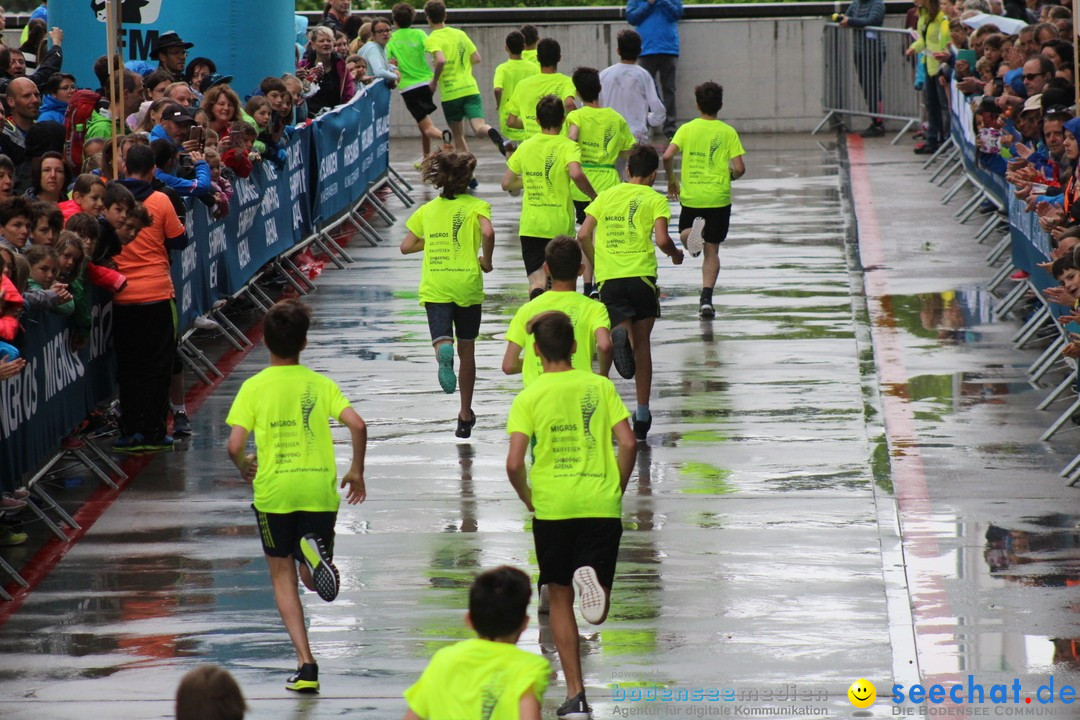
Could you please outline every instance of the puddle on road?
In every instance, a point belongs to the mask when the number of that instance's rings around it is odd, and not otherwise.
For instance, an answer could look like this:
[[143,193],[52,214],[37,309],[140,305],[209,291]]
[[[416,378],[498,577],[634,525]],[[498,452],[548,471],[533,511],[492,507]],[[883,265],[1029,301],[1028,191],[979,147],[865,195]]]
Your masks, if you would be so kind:
[[942,344],[963,344],[980,342],[984,335],[975,329],[996,322],[992,313],[996,298],[982,288],[959,288],[943,292],[882,296],[870,300],[880,304],[882,311],[893,320],[892,324],[918,338],[938,341]]

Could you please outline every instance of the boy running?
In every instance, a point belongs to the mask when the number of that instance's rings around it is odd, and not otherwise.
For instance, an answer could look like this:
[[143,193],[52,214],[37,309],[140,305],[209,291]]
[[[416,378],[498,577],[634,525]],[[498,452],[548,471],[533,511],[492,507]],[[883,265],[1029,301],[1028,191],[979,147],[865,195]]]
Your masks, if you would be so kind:
[[[645,442],[652,420],[649,405],[652,376],[650,337],[656,318],[660,317],[659,290],[657,284],[658,266],[651,238],[655,237],[656,245],[678,265],[683,262],[683,254],[667,234],[670,209],[665,197],[652,189],[659,165],[657,151],[649,145],[638,144],[631,151],[628,162],[629,181],[602,192],[586,209],[586,218],[577,235],[586,257],[593,264],[602,302],[607,306],[612,326],[612,353],[616,370],[625,378],[634,378],[637,404],[634,417],[634,433],[639,441]],[[606,375],[609,370],[608,365],[601,370]]]
[[507,123],[509,127],[523,129],[526,138],[540,133],[542,129],[535,113],[539,101],[546,96],[554,95],[564,102],[566,114],[575,109],[575,98],[576,91],[571,78],[557,71],[557,67],[561,57],[561,48],[558,42],[551,38],[545,38],[537,45],[537,55],[540,66],[540,73],[524,79],[518,84],[507,106]]
[[[736,130],[716,118],[723,105],[723,88],[711,80],[695,87],[695,97],[700,116],[680,127],[665,151],[663,158],[668,181],[668,197],[681,203],[679,230],[684,247],[695,257],[705,250],[702,272],[703,282],[699,306],[699,316],[708,319],[715,316],[712,297],[720,266],[717,250],[728,234],[731,211],[731,182],[745,175],[744,151]],[[674,167],[674,157],[684,152],[684,160],[677,176]]]
[[418,208],[405,223],[408,231],[400,247],[402,254],[424,252],[418,300],[426,309],[430,333],[438,364],[438,381],[447,394],[452,394],[459,383],[453,369],[455,333],[458,343],[460,386],[460,407],[455,435],[460,438],[469,438],[477,417],[471,407],[476,375],[474,347],[481,323],[481,307],[484,296],[482,273],[491,272],[495,234],[491,222],[491,209],[488,203],[466,193],[477,160],[470,153],[442,151],[427,158],[421,168],[423,180],[442,190],[441,195]]
[[522,54],[522,59],[533,64],[539,70],[540,66],[537,57],[537,46],[540,38],[538,29],[534,26],[530,24],[521,26],[520,31],[524,38],[525,44]]
[[524,188],[519,231],[523,259],[530,286],[530,300],[545,291],[546,277],[543,269],[545,248],[551,239],[560,235],[573,235],[574,213],[570,187],[572,181],[588,197],[594,197],[595,193],[581,167],[578,145],[560,134],[564,123],[564,104],[558,96],[548,95],[540,100],[536,108],[536,115],[543,133],[527,138],[507,161],[508,168],[502,180],[502,189],[511,192]]
[[432,121],[430,116],[436,109],[430,84],[434,76],[425,56],[425,43],[428,35],[422,30],[412,27],[416,13],[415,8],[407,3],[397,3],[391,11],[396,28],[385,48],[387,61],[395,61],[401,76],[399,85],[401,96],[407,109],[417,123],[421,134],[423,158],[431,154],[431,140],[449,144],[453,141],[448,131],[441,131]]
[[551,279],[551,289],[522,306],[514,315],[506,335],[507,345],[502,366],[503,372],[508,375],[522,373],[523,386],[527,387],[544,371],[531,334],[526,331],[527,324],[539,314],[554,310],[565,312],[573,324],[576,346],[572,359],[573,368],[593,372],[593,353],[598,354],[601,368],[610,368],[610,322],[606,307],[600,303],[576,292],[577,278],[584,270],[580,245],[573,237],[559,236],[549,242],[545,251],[544,271]]
[[404,694],[409,707],[404,720],[458,720],[462,718],[496,718],[502,720],[540,720],[541,702],[551,674],[550,664],[545,658],[519,649],[516,644],[529,620],[526,612],[531,596],[530,580],[526,574],[514,567],[502,566],[482,573],[474,581],[469,592],[469,608],[465,622],[479,636],[437,651],[420,677]]
[[473,75],[472,66],[477,65],[482,61],[475,45],[463,31],[446,26],[446,5],[440,0],[427,0],[424,10],[431,31],[424,43],[424,49],[434,56],[434,72],[428,88],[433,92],[438,87],[443,105],[444,114],[451,131],[456,149],[462,152],[468,152],[464,131],[464,120],[468,119],[476,137],[488,136],[501,153],[505,154],[504,140],[499,131],[485,123],[483,107],[478,85]]
[[[580,641],[573,606],[576,593],[583,618],[594,626],[606,620],[622,529],[621,502],[635,461],[636,443],[627,420],[629,414],[609,378],[572,367],[574,329],[569,317],[562,312],[548,312],[533,318],[527,330],[533,334],[544,372],[515,398],[506,427],[511,439],[506,464],[509,480],[527,509],[534,512],[533,533],[540,574],[539,585],[549,587],[550,621],[566,684],[567,701],[556,711],[559,718],[582,720],[590,718],[580,664]],[[525,456],[532,437],[536,439],[531,474],[526,472]],[[612,446],[613,433],[618,446],[618,457]]]
[[[298,564],[300,581],[327,602],[338,596],[339,574],[332,561],[339,496],[336,491],[337,471],[328,417],[335,417],[351,431],[353,460],[339,487],[348,487],[346,502],[356,504],[365,501],[364,467],[367,433],[365,424],[333,381],[301,365],[298,357],[306,345],[312,310],[296,298],[277,302],[264,318],[264,340],[270,352],[270,366],[244,382],[225,421],[233,427],[226,446],[231,459],[245,479],[253,481],[255,512],[277,606],[298,657],[298,670],[286,682],[286,689],[311,694],[319,690],[318,667],[311,652],[297,586]],[[254,431],[258,455],[245,453],[247,438]]]
[[[597,193],[619,184],[621,179],[615,163],[623,158],[635,144],[635,139],[626,121],[617,111],[600,106],[601,82],[599,72],[594,68],[581,67],[574,71],[572,81],[585,106],[569,113],[567,120],[569,127],[568,138],[578,143],[581,153],[583,170]],[[571,188],[577,221],[580,225],[585,219],[585,208],[590,200],[578,190]],[[598,293],[593,282],[593,269],[588,265],[584,275],[584,293],[590,297],[598,299]]]
[[510,128],[507,124],[508,106],[510,97],[521,80],[539,73],[539,66],[523,60],[521,56],[525,40],[519,31],[512,31],[506,36],[505,47],[509,59],[496,68],[493,80],[494,95],[500,118],[500,131],[507,141],[507,151],[512,152],[517,143],[525,139],[524,131],[517,128]]

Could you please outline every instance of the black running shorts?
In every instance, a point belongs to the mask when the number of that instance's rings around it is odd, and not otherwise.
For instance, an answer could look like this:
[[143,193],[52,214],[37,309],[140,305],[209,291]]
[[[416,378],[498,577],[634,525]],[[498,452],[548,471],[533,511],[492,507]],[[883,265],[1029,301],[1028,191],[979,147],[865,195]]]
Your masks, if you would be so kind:
[[437,110],[437,106],[434,101],[432,92],[429,86],[423,85],[400,93],[407,109],[417,123],[422,121]]
[[731,205],[723,207],[707,208],[695,208],[682,206],[679,221],[679,233],[689,230],[695,218],[700,217],[706,218],[703,236],[704,242],[717,244],[721,243],[726,239],[729,229],[731,213]]
[[620,518],[578,518],[561,520],[533,519],[533,535],[538,564],[540,569],[539,586],[551,583],[567,586],[572,585],[572,575],[578,568],[589,566],[594,569],[601,584],[608,589],[612,587],[622,531],[622,522]]
[[543,238],[528,236],[520,236],[520,240],[522,251],[522,256],[527,275],[529,275],[541,269],[545,261],[545,253],[547,244],[550,242],[551,238]]
[[264,552],[267,556],[283,558],[293,556],[298,560],[302,557],[298,548],[300,540],[309,533],[317,535],[323,542],[329,556],[333,558],[336,518],[337,512],[312,512],[300,511],[289,513],[264,513],[252,507],[256,517]]
[[661,314],[659,299],[659,291],[655,277],[631,277],[629,278],[614,278],[603,281],[599,285],[600,300],[607,307],[612,328],[628,319],[634,322],[650,318],[659,318]]

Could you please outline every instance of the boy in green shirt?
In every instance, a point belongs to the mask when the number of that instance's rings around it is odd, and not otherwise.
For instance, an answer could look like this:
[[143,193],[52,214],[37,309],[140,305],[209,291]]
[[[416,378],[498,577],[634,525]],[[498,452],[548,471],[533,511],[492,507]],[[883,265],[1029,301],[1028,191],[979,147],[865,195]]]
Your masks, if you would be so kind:
[[459,720],[463,718],[485,718],[489,720],[540,720],[542,698],[550,679],[551,667],[546,658],[518,649],[516,644],[528,622],[527,608],[531,597],[530,581],[526,574],[514,567],[502,566],[482,573],[474,581],[469,592],[469,608],[465,622],[479,637],[451,645],[436,652],[420,677],[404,694],[409,707],[404,720]]
[[476,158],[470,153],[443,151],[426,158],[422,167],[423,180],[442,190],[441,195],[418,208],[406,222],[407,233],[399,248],[403,254],[424,252],[418,300],[426,309],[430,333],[438,364],[438,381],[447,394],[453,393],[458,385],[453,366],[455,333],[457,337],[460,366],[460,407],[455,435],[460,438],[469,438],[477,417],[471,407],[476,375],[475,340],[479,334],[484,293],[482,273],[491,272],[495,235],[492,227],[490,204],[466,193],[476,164]]
[[407,109],[417,123],[421,134],[423,158],[431,154],[431,140],[451,144],[453,140],[449,132],[440,130],[429,117],[436,109],[430,84],[434,76],[425,56],[425,43],[428,35],[422,30],[412,27],[417,12],[411,4],[402,2],[393,6],[392,15],[396,28],[385,48],[387,61],[395,61],[401,76],[399,87],[401,95]]
[[431,31],[425,41],[424,49],[434,56],[434,72],[428,88],[433,92],[439,88],[445,117],[452,133],[455,146],[460,152],[468,152],[464,131],[464,122],[467,118],[476,137],[487,135],[500,151],[505,155],[504,139],[497,129],[485,123],[482,100],[471,68],[481,62],[480,54],[471,39],[460,30],[446,26],[446,4],[440,0],[427,0],[424,10]]
[[[285,683],[288,690],[313,693],[319,690],[318,667],[310,649],[296,578],[326,601],[334,600],[339,590],[339,574],[332,561],[339,496],[335,488],[337,472],[332,438],[328,418],[335,417],[351,431],[353,462],[339,484],[347,488],[347,503],[356,504],[365,501],[364,467],[367,432],[363,419],[354,411],[333,381],[302,366],[298,357],[306,345],[312,310],[296,298],[278,301],[264,317],[264,341],[270,352],[270,366],[244,382],[225,421],[232,427],[227,444],[228,454],[244,478],[253,482],[255,512],[269,569],[276,603],[298,657],[298,671]],[[259,456],[244,453],[248,437],[253,431]]]
[[[623,161],[636,140],[625,119],[613,109],[601,107],[599,100],[602,86],[599,73],[595,68],[579,67],[574,73],[572,79],[578,95],[584,103],[584,107],[571,111],[567,117],[569,139],[578,143],[581,150],[582,167],[595,191],[599,193],[622,182],[615,162]],[[585,208],[590,200],[574,189],[572,193],[578,225],[585,221]],[[584,293],[590,297],[598,299],[599,293],[595,286],[592,267],[587,265],[584,275]]]
[[[578,629],[573,608],[576,593],[583,618],[593,625],[602,623],[607,615],[622,529],[621,503],[636,457],[636,442],[627,420],[629,414],[609,378],[572,367],[574,328],[568,315],[554,310],[537,316],[529,323],[544,372],[514,399],[506,426],[511,439],[506,463],[508,478],[527,509],[534,512],[533,534],[540,575],[538,585],[548,587],[550,602],[550,622],[566,684],[567,700],[557,711],[558,717],[580,720],[590,717],[582,678]],[[525,456],[533,436],[536,440],[532,470],[527,475]],[[618,446],[618,457],[612,447],[613,434]]]
[[[631,151],[628,161],[630,180],[602,192],[586,209],[586,218],[577,235],[585,255],[593,266],[600,293],[600,300],[607,306],[612,326],[612,356],[616,369],[625,379],[634,378],[637,404],[634,417],[634,432],[639,441],[645,442],[652,420],[649,405],[652,377],[651,334],[655,321],[660,315],[657,263],[653,242],[678,265],[683,262],[683,254],[668,235],[670,208],[665,197],[652,189],[659,165],[657,151],[650,145],[638,144]],[[605,366],[601,371],[606,375],[611,367]]]
[[[540,73],[524,79],[517,86],[507,106],[507,123],[509,127],[523,129],[527,138],[542,132],[542,128],[534,114],[539,100],[548,95],[554,95],[563,100],[566,114],[576,109],[575,96],[576,92],[571,78],[557,71],[558,64],[561,59],[561,48],[558,42],[551,38],[544,38],[537,45],[537,56],[540,67]],[[565,130],[560,127],[560,132],[565,134]]]
[[516,87],[521,80],[539,73],[539,67],[522,59],[521,55],[524,47],[524,38],[520,32],[512,31],[506,36],[505,47],[509,59],[496,68],[493,80],[494,95],[500,118],[500,131],[507,140],[507,153],[512,152],[516,147],[516,143],[526,138],[522,129],[510,128],[507,124],[507,107]]
[[[700,116],[680,127],[665,151],[663,158],[668,181],[668,197],[681,203],[679,226],[680,236],[687,250],[695,257],[704,249],[705,253],[702,270],[703,284],[699,306],[699,316],[707,320],[715,315],[712,297],[720,266],[718,255],[719,246],[726,238],[729,229],[731,210],[731,181],[745,175],[744,150],[736,131],[716,117],[723,105],[723,88],[711,80],[695,87],[695,97]],[[685,155],[679,174],[675,174],[674,157],[681,152]]]
[[574,326],[576,346],[572,361],[575,368],[591,372],[593,368],[593,355],[597,353],[601,367],[610,367],[610,321],[606,307],[601,303],[576,292],[577,279],[584,271],[581,248],[574,237],[559,236],[549,242],[545,251],[544,271],[551,279],[551,289],[522,306],[515,314],[506,334],[507,344],[502,366],[503,372],[508,375],[521,373],[523,382],[526,387],[544,371],[531,334],[526,329],[529,321],[541,313],[558,310],[566,313]]
[[580,165],[580,153],[577,144],[560,134],[564,121],[564,105],[558,96],[548,95],[537,103],[536,116],[544,131],[525,140],[507,161],[508,168],[502,180],[502,189],[509,192],[524,189],[519,230],[523,259],[530,286],[530,300],[545,291],[546,277],[543,269],[545,249],[549,241],[556,236],[574,234],[574,215],[570,187],[572,181],[588,197],[595,197],[594,192]]

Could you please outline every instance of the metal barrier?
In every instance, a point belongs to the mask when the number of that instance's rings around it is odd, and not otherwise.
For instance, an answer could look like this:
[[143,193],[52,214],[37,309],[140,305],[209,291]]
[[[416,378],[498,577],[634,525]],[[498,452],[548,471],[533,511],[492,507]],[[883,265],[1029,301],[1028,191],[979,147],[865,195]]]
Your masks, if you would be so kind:
[[827,114],[811,134],[816,133],[837,115],[849,115],[898,120],[906,123],[893,140],[894,145],[919,118],[921,106],[919,94],[914,88],[914,64],[904,55],[912,40],[909,32],[901,29],[880,27],[846,28],[834,23],[825,24],[823,35],[823,86],[822,107]]

